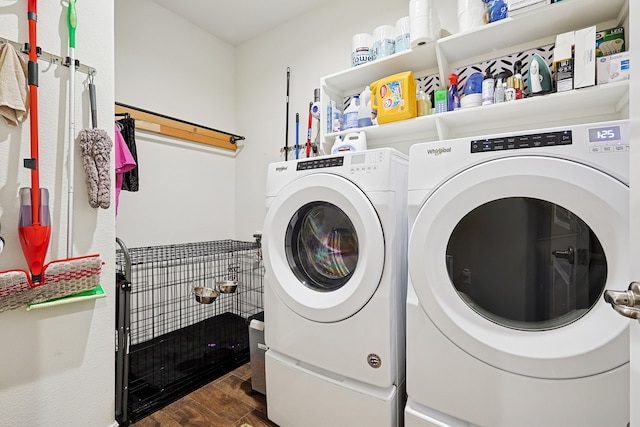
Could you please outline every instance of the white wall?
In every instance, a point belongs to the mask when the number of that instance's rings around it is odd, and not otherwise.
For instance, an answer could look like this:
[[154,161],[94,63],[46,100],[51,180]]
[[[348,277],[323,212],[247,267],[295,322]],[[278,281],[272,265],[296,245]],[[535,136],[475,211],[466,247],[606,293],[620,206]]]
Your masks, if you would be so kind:
[[[130,1],[115,0],[115,45],[117,54],[115,64],[115,97],[118,102],[223,131],[244,134],[236,126],[235,85],[235,49],[149,0]],[[235,153],[142,131],[136,131],[139,169],[140,192],[121,192],[116,234],[130,248],[146,246],[234,238],[235,218]]]
[[[79,151],[76,146],[74,213],[74,256],[99,253],[104,262],[101,281],[108,298],[45,309],[28,311],[21,309],[0,313],[0,403],[0,423],[4,426],[94,426],[98,427],[114,425],[114,249],[115,243],[113,210],[93,209],[88,205],[85,182]],[[68,68],[40,61],[39,96],[40,175],[41,187],[49,189],[52,220],[52,235],[46,261],[66,259],[66,228],[68,189],[67,151],[65,144],[68,132],[67,103]],[[31,187],[30,172],[22,167],[22,159],[29,157],[29,123],[12,129],[0,121],[0,234],[6,241],[5,251],[0,254],[0,271],[26,268],[17,234],[19,205],[18,192],[19,187]],[[110,130],[113,99],[113,11],[110,2],[77,2],[78,19],[76,56],[81,62],[97,69],[96,80],[100,127]],[[38,43],[44,51],[63,56],[67,55],[66,9],[58,2],[39,2],[37,29]],[[5,1],[0,4],[0,36],[22,43],[27,41],[26,1]],[[86,89],[86,74],[76,73],[76,131],[89,126],[88,95]]]
[[289,145],[295,144],[295,112],[300,113],[300,141],[306,140],[308,103],[313,100],[314,88],[318,88],[322,76],[332,74],[349,68],[351,64],[350,54],[353,34],[364,32],[372,33],[375,27],[385,24],[393,25],[401,17],[409,14],[409,1],[372,0],[364,3],[360,0],[326,1],[321,8],[292,21],[239,46],[236,53],[237,59],[236,72],[237,119],[238,127],[247,137],[246,147],[236,158],[236,235],[242,239],[249,239],[255,230],[261,230],[264,218],[265,182],[267,165],[271,162],[285,160],[279,149],[285,145],[286,95],[286,68],[291,68],[289,114]]

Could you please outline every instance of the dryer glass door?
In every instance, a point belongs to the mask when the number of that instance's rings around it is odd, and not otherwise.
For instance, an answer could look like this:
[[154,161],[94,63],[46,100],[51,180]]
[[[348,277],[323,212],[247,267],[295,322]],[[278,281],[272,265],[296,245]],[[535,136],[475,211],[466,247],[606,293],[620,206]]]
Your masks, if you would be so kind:
[[543,200],[526,197],[508,197],[484,203],[464,216],[453,229],[446,250],[447,269],[451,281],[461,297],[469,307],[487,319],[507,327],[525,330],[541,330],[562,327],[585,315],[599,299],[604,289],[607,276],[607,260],[602,246],[595,233],[579,216],[560,205]]
[[449,178],[429,193],[416,215],[409,239],[409,270],[410,282],[426,315],[447,338],[460,348],[483,362],[509,372],[539,378],[578,378],[608,371],[626,363],[627,323],[622,319],[614,319],[601,296],[605,287],[625,280],[628,275],[628,187],[616,179],[591,167],[573,161],[541,156],[516,156],[479,163]]
[[311,289],[323,292],[337,290],[349,281],[358,263],[358,238],[354,225],[347,215],[338,207],[330,203],[322,201],[316,201],[302,206],[292,217],[286,232],[285,241],[286,252],[290,267],[300,282]]

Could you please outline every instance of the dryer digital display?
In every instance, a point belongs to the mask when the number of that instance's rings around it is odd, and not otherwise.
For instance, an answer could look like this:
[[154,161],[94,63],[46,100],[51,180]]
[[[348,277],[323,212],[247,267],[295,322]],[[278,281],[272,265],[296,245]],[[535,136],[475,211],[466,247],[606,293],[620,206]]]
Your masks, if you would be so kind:
[[617,141],[621,140],[620,126],[610,126],[608,127],[604,127],[592,128],[588,129],[589,138],[589,142],[606,142]]

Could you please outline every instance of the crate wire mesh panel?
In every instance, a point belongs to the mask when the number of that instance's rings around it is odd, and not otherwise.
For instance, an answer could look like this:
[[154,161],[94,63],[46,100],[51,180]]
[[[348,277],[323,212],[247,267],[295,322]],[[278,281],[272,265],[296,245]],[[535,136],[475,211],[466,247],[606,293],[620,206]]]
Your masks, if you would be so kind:
[[[123,386],[129,412],[122,417],[135,421],[249,361],[248,318],[263,311],[263,281],[264,271],[259,242],[246,242],[231,240],[214,241],[116,250],[117,271],[126,277],[129,261],[130,286],[127,317],[118,315],[118,319],[128,317],[128,325],[116,325],[119,332],[128,331],[127,340],[118,342],[128,346],[128,377]],[[217,288],[216,283],[226,281],[239,281],[234,293],[221,293],[212,304],[202,304],[196,301],[192,291],[196,287]]]

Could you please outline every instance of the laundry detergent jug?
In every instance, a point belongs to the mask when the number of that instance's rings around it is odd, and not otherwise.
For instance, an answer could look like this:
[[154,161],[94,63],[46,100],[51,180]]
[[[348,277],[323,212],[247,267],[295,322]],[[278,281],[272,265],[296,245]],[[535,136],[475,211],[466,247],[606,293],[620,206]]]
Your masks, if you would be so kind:
[[370,85],[372,96],[372,109],[377,112],[377,123],[380,124],[417,117],[416,96],[416,84],[413,72],[409,71],[389,76],[374,82]]

